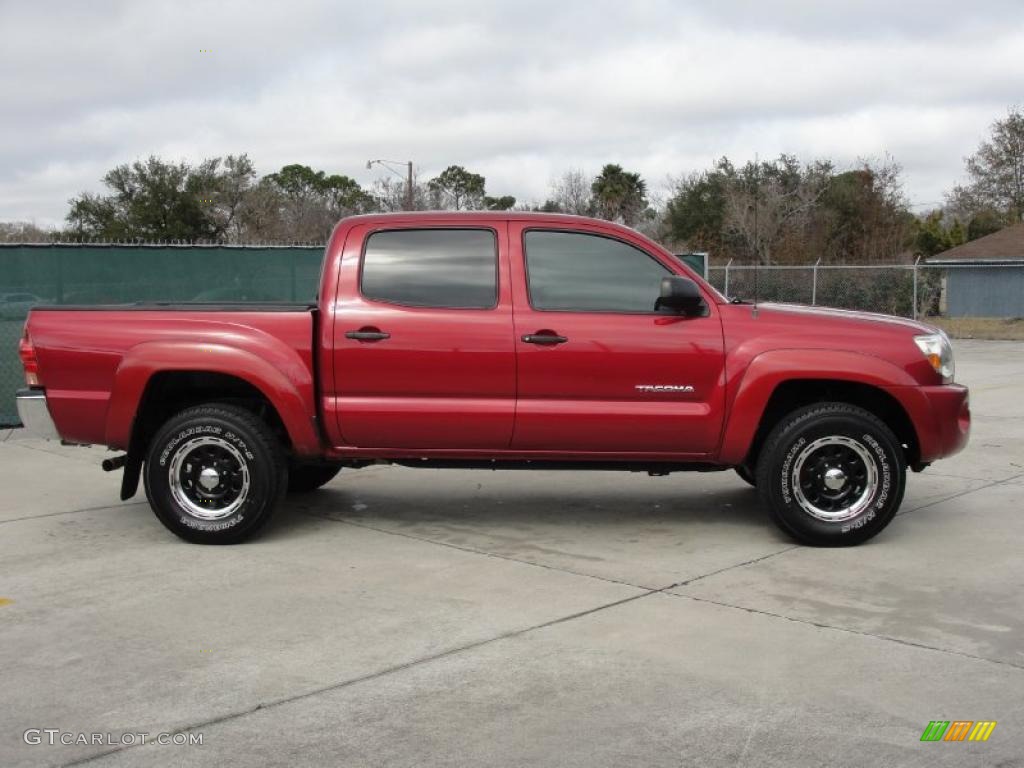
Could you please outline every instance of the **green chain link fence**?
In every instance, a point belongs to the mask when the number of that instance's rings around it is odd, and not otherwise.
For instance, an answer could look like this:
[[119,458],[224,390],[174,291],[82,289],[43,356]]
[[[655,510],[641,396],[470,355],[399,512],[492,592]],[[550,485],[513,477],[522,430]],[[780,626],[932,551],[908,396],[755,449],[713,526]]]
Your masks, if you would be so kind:
[[88,304],[131,303],[140,301],[217,302],[315,301],[324,246],[202,246],[180,245],[89,245],[67,244],[14,245],[0,244],[0,426],[18,424],[13,393],[24,384],[17,346],[29,308],[37,304]]

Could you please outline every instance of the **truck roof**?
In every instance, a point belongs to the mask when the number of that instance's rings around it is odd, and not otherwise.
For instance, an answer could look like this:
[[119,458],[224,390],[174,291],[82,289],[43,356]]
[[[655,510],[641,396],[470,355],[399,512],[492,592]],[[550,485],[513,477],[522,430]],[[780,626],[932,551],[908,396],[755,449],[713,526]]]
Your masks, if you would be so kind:
[[539,225],[568,228],[581,227],[607,234],[619,233],[641,238],[653,247],[663,250],[660,246],[632,228],[607,220],[568,214],[510,210],[506,211],[408,211],[354,215],[341,219],[334,228],[328,244],[329,251],[338,247],[352,227],[359,225],[382,225],[415,224],[420,221],[425,225],[492,225],[498,222],[524,221]]
[[362,223],[370,223],[378,221],[414,221],[419,220],[430,221],[478,222],[525,220],[558,224],[598,224],[616,228],[628,228],[614,222],[576,215],[528,211],[505,210],[507,211],[405,211],[386,213],[377,213],[357,215],[344,218],[341,222]]

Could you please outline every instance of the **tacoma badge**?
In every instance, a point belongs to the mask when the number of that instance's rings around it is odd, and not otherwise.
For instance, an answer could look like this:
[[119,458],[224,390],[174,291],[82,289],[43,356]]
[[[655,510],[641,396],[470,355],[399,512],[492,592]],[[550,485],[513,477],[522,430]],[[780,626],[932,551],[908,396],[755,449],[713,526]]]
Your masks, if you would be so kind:
[[638,384],[634,388],[640,392],[649,393],[670,392],[689,393],[693,393],[695,388],[691,385],[657,384]]

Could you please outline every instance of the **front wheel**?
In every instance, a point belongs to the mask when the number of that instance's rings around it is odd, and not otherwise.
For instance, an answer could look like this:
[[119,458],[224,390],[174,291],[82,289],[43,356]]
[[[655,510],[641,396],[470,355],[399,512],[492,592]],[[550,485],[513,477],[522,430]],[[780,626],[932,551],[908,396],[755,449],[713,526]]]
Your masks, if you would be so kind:
[[906,464],[901,446],[889,428],[874,415],[860,408],[842,403],[819,403],[795,411],[784,418],[771,432],[760,455],[757,470],[757,487],[774,521],[786,532],[802,543],[818,546],[845,546],[858,544],[876,535],[889,524],[898,510],[905,490]]
[[172,532],[189,542],[207,544],[232,544],[253,537],[266,524],[287,486],[287,464],[280,444],[268,426],[251,412],[233,405],[209,404],[187,409],[168,420],[157,432],[148,448],[144,472],[144,481],[147,498],[158,519]]

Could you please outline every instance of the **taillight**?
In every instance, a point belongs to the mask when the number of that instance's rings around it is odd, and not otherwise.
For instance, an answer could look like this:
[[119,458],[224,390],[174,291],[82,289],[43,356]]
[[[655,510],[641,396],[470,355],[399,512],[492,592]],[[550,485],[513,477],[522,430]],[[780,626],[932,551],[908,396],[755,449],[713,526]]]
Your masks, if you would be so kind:
[[27,386],[32,387],[40,386],[38,362],[34,348],[29,337],[26,329],[25,333],[19,344],[19,354],[25,373],[25,379]]

